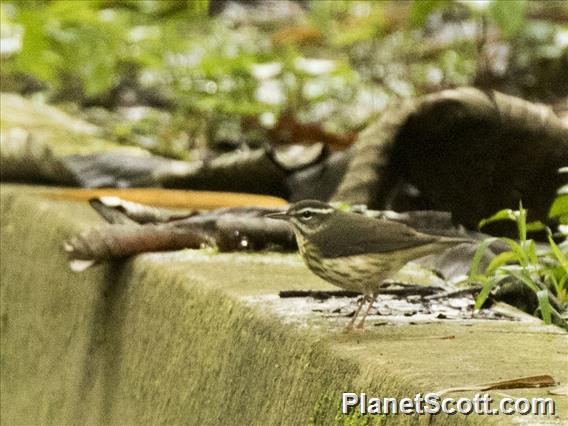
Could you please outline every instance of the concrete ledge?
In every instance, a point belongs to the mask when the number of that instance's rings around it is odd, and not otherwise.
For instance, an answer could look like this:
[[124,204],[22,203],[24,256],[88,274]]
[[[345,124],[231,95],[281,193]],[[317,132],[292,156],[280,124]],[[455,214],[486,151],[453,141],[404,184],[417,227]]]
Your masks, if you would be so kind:
[[[195,255],[190,251],[167,254],[149,254],[75,274],[68,270],[61,244],[71,234],[101,222],[85,203],[47,202],[33,188],[2,184],[1,287],[1,418],[9,425],[51,424],[357,424],[418,423],[425,418],[401,416],[340,416],[340,396],[343,391],[363,392],[376,396],[402,397],[457,386],[548,373],[565,384],[568,380],[566,365],[568,346],[566,334],[556,328],[514,323],[438,324],[377,327],[364,335],[343,335],[331,320],[329,326],[303,327],[287,324],[270,303],[251,305],[247,298],[293,288],[328,288],[326,284],[309,273],[293,256],[227,255]],[[437,416],[428,419],[435,424],[509,422],[511,417]],[[513,397],[549,396],[546,390],[504,390]],[[555,396],[558,416],[567,419],[568,397]],[[449,340],[438,337],[453,335]]]

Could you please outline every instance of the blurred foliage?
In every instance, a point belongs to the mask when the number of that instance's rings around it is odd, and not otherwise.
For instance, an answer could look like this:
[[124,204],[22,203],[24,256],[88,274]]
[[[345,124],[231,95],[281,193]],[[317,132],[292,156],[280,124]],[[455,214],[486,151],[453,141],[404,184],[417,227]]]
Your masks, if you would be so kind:
[[215,0],[172,1],[168,0],[100,0],[78,1],[55,0],[44,1],[1,2],[2,45],[2,89],[26,93],[39,92],[52,102],[76,104],[87,116],[108,128],[111,136],[170,156],[187,157],[190,147],[218,146],[222,142],[262,143],[283,114],[294,117],[299,123],[319,123],[326,131],[341,134],[359,130],[380,113],[393,98],[407,98],[442,89],[474,83],[536,98],[557,98],[568,95],[568,83],[563,75],[568,62],[567,3],[515,1],[462,2],[446,0],[424,0],[412,2],[370,2],[362,1],[256,2],[249,6],[228,2],[220,13],[210,17],[210,6],[223,4]]

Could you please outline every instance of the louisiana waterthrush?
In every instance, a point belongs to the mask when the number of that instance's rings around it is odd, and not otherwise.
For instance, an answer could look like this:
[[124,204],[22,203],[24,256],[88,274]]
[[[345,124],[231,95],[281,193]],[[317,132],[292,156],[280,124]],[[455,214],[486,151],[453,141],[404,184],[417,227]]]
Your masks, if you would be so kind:
[[391,277],[409,261],[440,252],[457,245],[471,242],[471,240],[460,238],[452,238],[421,233],[408,226],[398,222],[368,217],[335,209],[330,205],[316,200],[305,200],[292,205],[285,213],[274,213],[266,216],[275,219],[285,220],[292,226],[301,256],[310,270],[323,279],[341,288],[363,294],[354,315],[345,330],[351,330],[365,302],[369,305],[357,327],[363,329],[365,320],[385,280]]

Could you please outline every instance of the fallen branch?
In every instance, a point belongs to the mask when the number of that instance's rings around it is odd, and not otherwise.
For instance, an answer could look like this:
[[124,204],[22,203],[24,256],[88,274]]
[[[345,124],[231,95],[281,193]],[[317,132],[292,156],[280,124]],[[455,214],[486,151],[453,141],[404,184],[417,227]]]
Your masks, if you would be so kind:
[[[361,295],[361,293],[344,290],[289,290],[285,291],[279,291],[279,298],[300,298],[311,297],[320,300],[326,300],[332,297],[356,297]],[[392,295],[404,297],[411,295],[430,295],[438,292],[442,290],[440,287],[431,286],[409,285],[405,284],[399,288],[385,288],[380,291],[379,295]],[[397,283],[388,283],[391,285],[397,285]]]
[[198,230],[180,229],[171,226],[157,225],[106,225],[89,230],[74,237],[64,243],[64,249],[71,259],[86,260],[106,260],[120,258],[144,252],[174,250],[189,248],[199,248],[205,245],[213,244],[212,240],[208,234]]

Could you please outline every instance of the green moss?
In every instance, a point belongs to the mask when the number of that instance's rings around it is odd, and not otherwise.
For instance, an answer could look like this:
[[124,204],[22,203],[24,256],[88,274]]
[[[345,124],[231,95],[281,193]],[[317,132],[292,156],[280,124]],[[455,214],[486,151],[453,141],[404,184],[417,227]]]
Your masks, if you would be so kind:
[[[332,328],[301,328],[285,324],[267,306],[247,304],[242,296],[273,293],[283,286],[325,288],[326,284],[315,278],[298,262],[281,263],[243,262],[243,255],[198,255],[191,259],[178,255],[143,255],[127,261],[102,265],[77,275],[69,271],[61,245],[64,239],[85,228],[101,222],[86,204],[53,202],[31,194],[36,189],[2,185],[1,322],[1,417],[6,424],[305,424],[417,424],[419,417],[340,415],[341,392],[348,391],[378,396],[400,397],[447,387],[534,374],[550,374],[565,382],[565,334],[513,324],[480,325],[477,329],[456,324],[379,327],[363,335],[345,335]],[[436,416],[430,420],[435,424],[482,423],[499,418]],[[546,394],[546,390],[507,390],[508,394],[527,397]],[[565,417],[567,397],[557,397],[558,413]],[[455,339],[438,339],[453,334]]]

